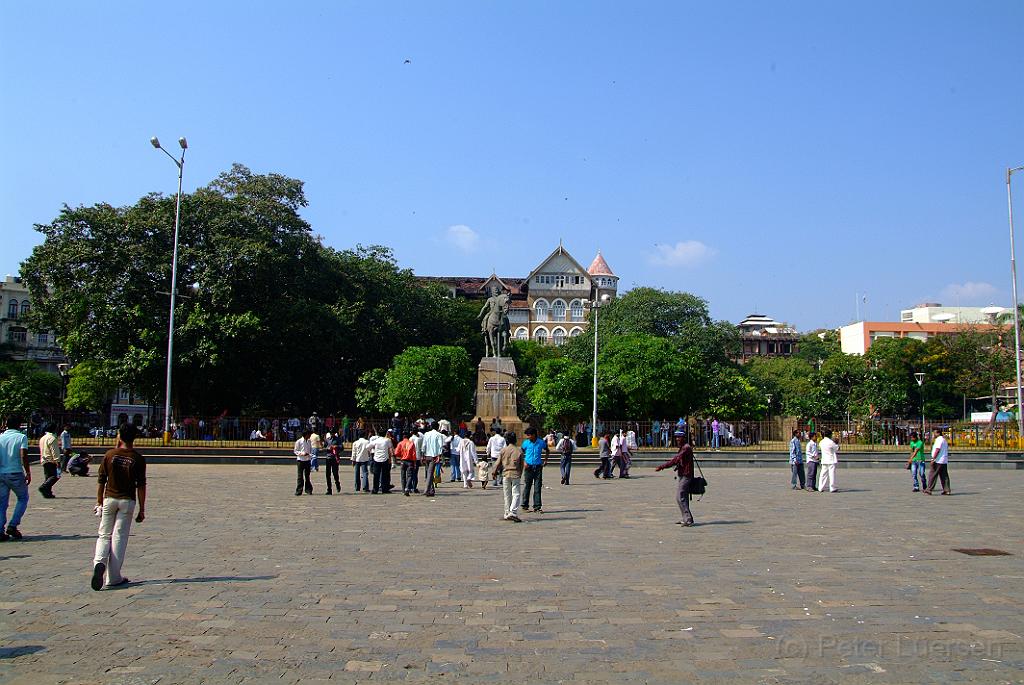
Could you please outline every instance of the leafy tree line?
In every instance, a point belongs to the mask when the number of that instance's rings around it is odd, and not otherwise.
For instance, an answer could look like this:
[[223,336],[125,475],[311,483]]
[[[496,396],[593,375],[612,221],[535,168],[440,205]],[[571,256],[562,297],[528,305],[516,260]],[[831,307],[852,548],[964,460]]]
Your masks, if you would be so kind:
[[[398,268],[389,249],[377,246],[338,250],[325,246],[299,212],[307,204],[301,181],[275,174],[258,175],[236,164],[208,185],[182,197],[174,358],[173,402],[177,414],[214,412],[346,410],[354,408],[357,379],[364,371],[389,365],[393,357],[412,345],[455,345],[475,356],[481,353],[472,306],[443,297],[439,289],[419,287],[410,271]],[[159,402],[164,390],[174,212],[174,197],[152,194],[125,208],[102,204],[64,208],[52,222],[35,227],[45,238],[21,267],[33,298],[32,320],[36,328],[54,330],[72,365],[66,403],[69,408],[99,409],[115,387],[129,387]]]

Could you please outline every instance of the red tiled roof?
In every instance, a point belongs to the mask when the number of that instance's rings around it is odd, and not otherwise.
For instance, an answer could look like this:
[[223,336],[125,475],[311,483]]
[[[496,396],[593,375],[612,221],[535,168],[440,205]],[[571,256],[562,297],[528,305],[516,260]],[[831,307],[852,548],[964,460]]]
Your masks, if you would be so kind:
[[593,276],[615,276],[599,250],[597,255],[588,269],[588,273]]

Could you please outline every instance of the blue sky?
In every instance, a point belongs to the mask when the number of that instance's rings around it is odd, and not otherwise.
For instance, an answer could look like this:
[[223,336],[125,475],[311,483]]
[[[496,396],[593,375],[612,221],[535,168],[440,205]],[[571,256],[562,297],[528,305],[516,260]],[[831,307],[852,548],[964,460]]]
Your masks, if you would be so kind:
[[[175,192],[175,167],[147,142],[155,134],[171,147],[180,134],[189,138],[185,188],[205,185],[234,162],[303,179],[310,205],[303,214],[332,247],[379,242],[393,247],[400,264],[423,274],[525,275],[561,240],[585,266],[600,248],[626,287],[648,285],[697,293],[710,301],[714,317],[737,321],[756,309],[806,329],[845,324],[854,318],[855,293],[867,294],[867,318],[893,321],[899,309],[923,300],[966,305],[1009,304],[1010,290],[1005,168],[1024,164],[1024,3],[1017,1],[951,2],[468,2],[4,3],[0,6],[0,107],[5,162],[0,168],[0,271],[13,274],[40,238],[32,224],[52,220],[63,204],[131,203],[150,191]],[[1024,217],[1024,172],[1015,178],[1020,217]]]

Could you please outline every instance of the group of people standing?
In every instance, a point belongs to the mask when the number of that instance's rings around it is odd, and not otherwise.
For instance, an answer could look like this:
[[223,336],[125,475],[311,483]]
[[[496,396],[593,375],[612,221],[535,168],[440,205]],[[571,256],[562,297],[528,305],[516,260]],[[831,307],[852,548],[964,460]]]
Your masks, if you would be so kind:
[[[791,488],[797,490],[837,492],[836,481],[836,469],[840,447],[832,438],[832,430],[822,429],[820,442],[816,431],[809,432],[806,446],[802,448],[799,430],[794,430],[789,445],[789,461],[791,468]],[[924,442],[916,431],[912,432],[910,444],[911,452],[905,467],[912,472],[913,492],[923,491],[927,496],[932,494],[937,481],[941,482],[943,496],[951,494],[948,469],[949,444],[941,429],[936,429],[931,451],[927,481],[925,475],[925,463]]]

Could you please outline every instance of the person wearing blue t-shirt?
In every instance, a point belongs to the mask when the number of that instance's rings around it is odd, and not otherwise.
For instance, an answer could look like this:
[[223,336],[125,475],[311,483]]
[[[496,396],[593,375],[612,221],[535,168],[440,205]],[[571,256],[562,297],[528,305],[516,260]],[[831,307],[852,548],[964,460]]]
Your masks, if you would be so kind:
[[546,441],[538,438],[537,430],[531,426],[525,430],[526,437],[521,446],[524,454],[523,495],[522,494],[523,511],[528,511],[529,495],[533,487],[533,512],[542,514],[542,491],[543,485],[542,478],[543,468],[546,463],[549,453],[549,449]]
[[[9,537],[19,541],[23,536],[18,529],[28,504],[28,486],[31,482],[31,477],[27,436],[19,430],[23,420],[20,415],[12,414],[6,418],[6,429],[0,436],[0,541],[6,541]],[[13,490],[17,500],[11,519],[7,520],[7,509],[9,505],[9,496]]]

